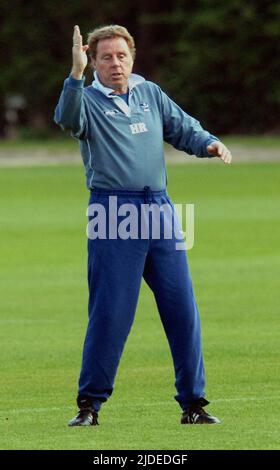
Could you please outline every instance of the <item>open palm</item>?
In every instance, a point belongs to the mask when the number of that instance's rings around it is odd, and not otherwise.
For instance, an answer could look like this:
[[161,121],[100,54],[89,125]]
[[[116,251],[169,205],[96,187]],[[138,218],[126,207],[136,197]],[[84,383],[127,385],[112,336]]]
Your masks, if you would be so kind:
[[86,67],[88,62],[88,60],[86,52],[87,51],[89,46],[87,45],[83,45],[83,39],[78,25],[75,25],[74,29],[73,38],[73,44],[72,53],[73,59],[72,74],[81,75]]

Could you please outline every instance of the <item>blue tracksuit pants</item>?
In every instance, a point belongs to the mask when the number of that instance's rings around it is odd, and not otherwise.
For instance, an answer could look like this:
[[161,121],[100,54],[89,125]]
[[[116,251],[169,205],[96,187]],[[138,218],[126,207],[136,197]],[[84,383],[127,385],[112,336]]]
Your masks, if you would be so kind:
[[[91,398],[93,407],[98,411],[102,402],[106,401],[111,395],[117,369],[125,343],[133,322],[142,278],[144,278],[154,294],[160,316],[170,347],[174,364],[177,393],[175,397],[182,409],[186,409],[191,401],[203,396],[205,383],[201,343],[199,315],[193,291],[185,250],[175,250],[175,244],[177,240],[173,229],[171,238],[164,237],[162,219],[160,225],[160,236],[156,238],[152,236],[152,227],[148,226],[148,237],[124,239],[118,235],[114,239],[109,239],[109,226],[116,223],[109,220],[109,196],[117,196],[117,208],[124,204],[132,204],[138,210],[138,235],[141,231],[140,208],[141,204],[162,206],[167,203],[173,214],[174,208],[165,190],[159,191],[151,191],[148,186],[141,191],[95,189],[91,191],[90,204],[98,204],[105,208],[102,215],[106,212],[106,235],[103,230],[100,238],[88,238],[89,321],[84,346],[81,372],[79,383],[78,397]],[[125,218],[119,217],[120,222]]]

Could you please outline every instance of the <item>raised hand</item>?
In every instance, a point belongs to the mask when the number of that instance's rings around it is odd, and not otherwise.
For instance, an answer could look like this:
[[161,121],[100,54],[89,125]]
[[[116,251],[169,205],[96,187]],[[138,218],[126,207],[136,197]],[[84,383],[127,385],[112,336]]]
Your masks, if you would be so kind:
[[73,61],[72,67],[71,74],[75,79],[82,79],[84,70],[86,68],[88,61],[86,52],[89,46],[85,44],[83,47],[83,41],[81,33],[80,35],[80,30],[78,25],[74,26],[72,53]]

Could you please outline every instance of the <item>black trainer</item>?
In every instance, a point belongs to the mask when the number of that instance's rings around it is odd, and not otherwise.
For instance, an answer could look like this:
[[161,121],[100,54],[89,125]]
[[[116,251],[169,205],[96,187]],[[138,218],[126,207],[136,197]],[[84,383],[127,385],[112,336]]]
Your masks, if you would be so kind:
[[202,397],[193,401],[190,405],[188,409],[183,411],[181,419],[181,424],[216,424],[221,423],[219,419],[207,413],[207,412],[202,408],[210,403]]
[[94,426],[99,424],[97,419],[98,417],[98,413],[92,407],[90,399],[86,398],[78,398],[77,401],[78,407],[80,408],[78,413],[77,414],[73,419],[69,421],[68,425],[71,426],[87,426],[94,425]]

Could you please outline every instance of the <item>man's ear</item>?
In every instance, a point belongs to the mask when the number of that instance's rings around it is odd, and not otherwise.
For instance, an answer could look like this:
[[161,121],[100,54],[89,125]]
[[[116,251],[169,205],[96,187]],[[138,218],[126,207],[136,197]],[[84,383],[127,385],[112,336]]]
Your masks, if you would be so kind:
[[90,67],[93,69],[97,68],[96,67],[96,60],[92,57],[90,60]]

